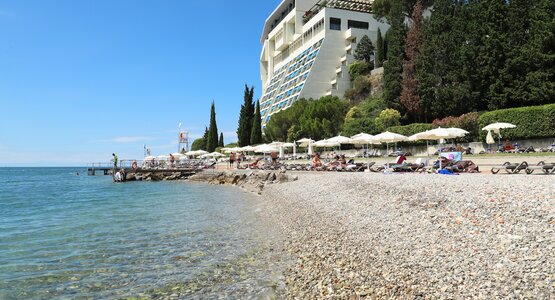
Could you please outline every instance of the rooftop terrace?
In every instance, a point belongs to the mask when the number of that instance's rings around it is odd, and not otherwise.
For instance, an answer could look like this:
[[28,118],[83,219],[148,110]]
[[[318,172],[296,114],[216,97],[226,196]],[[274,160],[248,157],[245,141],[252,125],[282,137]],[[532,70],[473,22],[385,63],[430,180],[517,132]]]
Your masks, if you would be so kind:
[[324,8],[333,8],[353,11],[367,13],[372,13],[372,4],[373,0],[320,0],[310,9],[304,14],[303,19],[305,23],[307,22],[321,10]]

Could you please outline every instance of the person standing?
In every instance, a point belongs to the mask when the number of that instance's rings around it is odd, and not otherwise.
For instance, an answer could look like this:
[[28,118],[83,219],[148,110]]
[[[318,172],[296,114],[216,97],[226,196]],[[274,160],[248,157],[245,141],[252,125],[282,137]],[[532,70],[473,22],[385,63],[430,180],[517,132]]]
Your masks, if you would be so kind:
[[232,168],[235,161],[235,155],[232,151],[229,158],[229,167]]
[[114,168],[117,168],[118,158],[118,156],[114,153],[112,153],[114,164]]
[[276,165],[277,163],[278,153],[276,151],[272,151],[271,154],[272,165]]

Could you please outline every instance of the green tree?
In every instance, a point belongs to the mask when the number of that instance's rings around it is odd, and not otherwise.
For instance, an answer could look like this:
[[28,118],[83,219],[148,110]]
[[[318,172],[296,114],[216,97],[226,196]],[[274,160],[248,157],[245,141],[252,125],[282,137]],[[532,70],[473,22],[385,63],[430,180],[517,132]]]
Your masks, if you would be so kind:
[[507,18],[507,31],[506,48],[508,52],[505,66],[502,71],[497,93],[492,94],[491,107],[511,107],[555,103],[555,52],[555,13],[555,2],[542,0],[513,0],[508,3]]
[[386,109],[381,112],[375,120],[376,124],[381,130],[385,130],[390,127],[392,126],[396,126],[400,125],[401,114],[396,110],[392,109]]
[[255,112],[253,118],[250,144],[255,145],[263,143],[262,130],[261,125],[261,121],[260,106],[259,101],[256,101],[256,107]]
[[199,150],[203,150],[207,147],[205,147],[205,142],[204,138],[198,138],[194,140],[191,146],[191,150],[194,151]]
[[[374,0],[372,4],[372,8],[375,15],[379,18],[387,17],[387,21],[391,19],[392,11],[394,4],[400,4],[404,17],[411,18],[413,15],[413,11],[417,0]],[[422,2],[424,9],[434,4],[434,0],[423,0]]]
[[224,138],[223,133],[224,132],[220,133],[219,141],[218,143],[218,147],[222,148],[223,146],[224,148]]
[[245,86],[244,97],[244,102],[241,108],[240,112],[238,128],[237,132],[238,138],[238,142],[239,146],[243,147],[249,145],[254,111],[253,98],[254,91],[254,87],[249,88],[246,84]]
[[309,137],[316,140],[333,137],[339,133],[343,124],[346,111],[346,104],[337,97],[330,96],[326,96],[317,100],[309,101],[307,106],[300,116],[298,130],[290,132],[289,131],[288,140],[292,141],[304,137]]
[[353,107],[347,112],[341,134],[347,136],[351,136],[362,132],[366,133],[375,134],[380,132],[380,129],[376,126],[375,119],[382,110],[386,108],[386,105],[381,96],[373,96],[361,102],[357,105]]
[[210,152],[214,152],[215,150],[218,146],[218,132],[216,120],[215,105],[213,100],[212,102],[210,116],[210,123],[208,131],[207,139],[206,144],[206,151]]
[[383,38],[381,33],[380,28],[378,28],[377,35],[377,40],[376,51],[377,51],[376,58],[376,68],[382,67],[385,60],[385,46]]
[[300,99],[292,104],[293,105],[286,110],[282,110],[272,115],[264,130],[264,136],[267,142],[278,141],[286,141],[288,137],[288,132],[290,128],[294,125],[299,123],[299,119],[301,115],[306,108],[308,104],[308,100],[304,99]]
[[384,98],[390,108],[401,109],[399,98],[401,92],[402,68],[402,64],[404,60],[404,39],[405,33],[404,18],[401,5],[402,4],[394,2],[392,7],[390,23],[392,25],[388,31],[389,38],[388,43],[388,60],[384,64]]
[[420,98],[419,106],[423,115],[424,120],[428,122],[438,117],[443,117],[449,115],[459,115],[477,106],[470,101],[472,97],[471,87],[467,79],[472,75],[466,75],[460,47],[466,45],[463,28],[461,26],[462,22],[468,22],[469,17],[465,12],[463,4],[454,2],[450,0],[436,0],[431,17],[424,22],[424,32],[420,52],[416,60],[416,75],[418,94]]
[[360,40],[356,47],[354,55],[354,59],[365,62],[369,65],[369,69],[372,70],[373,68],[374,62],[373,64],[374,58],[374,49],[375,49],[370,39],[367,35],[364,35]]

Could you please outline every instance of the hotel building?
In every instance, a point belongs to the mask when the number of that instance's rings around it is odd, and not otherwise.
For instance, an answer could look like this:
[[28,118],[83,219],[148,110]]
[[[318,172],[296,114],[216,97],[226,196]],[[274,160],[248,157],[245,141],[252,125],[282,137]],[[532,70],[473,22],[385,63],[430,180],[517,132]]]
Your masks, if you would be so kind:
[[317,99],[323,96],[330,95],[342,97],[345,91],[350,88],[351,84],[348,72],[348,66],[354,59],[353,55],[358,41],[366,34],[376,46],[377,33],[378,27],[384,35],[389,26],[384,22],[377,21],[371,13],[372,0],[283,0],[266,21],[261,39],[263,45],[260,60],[260,66],[263,94],[260,100],[262,123],[264,128],[273,113],[289,108],[298,98]]

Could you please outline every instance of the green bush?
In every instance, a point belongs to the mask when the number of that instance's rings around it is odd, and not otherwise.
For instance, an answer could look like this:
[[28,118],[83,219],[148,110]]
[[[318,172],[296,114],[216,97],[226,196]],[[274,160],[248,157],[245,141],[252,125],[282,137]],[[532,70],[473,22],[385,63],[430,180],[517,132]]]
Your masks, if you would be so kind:
[[412,123],[412,124],[401,126],[393,126],[388,128],[388,131],[396,133],[407,136],[410,136],[417,133],[432,129],[433,124],[425,123]]
[[397,110],[388,108],[381,111],[374,121],[378,127],[384,130],[387,128],[400,125],[401,114]]
[[349,71],[350,79],[351,81],[355,81],[355,79],[361,75],[369,75],[372,69],[369,63],[362,61],[355,61],[349,65]]
[[519,139],[542,138],[548,138],[555,137],[555,104],[548,104],[548,105],[524,107],[498,110],[484,113],[479,118],[480,140],[484,141],[488,131],[482,131],[481,129],[489,124],[497,122],[503,122],[512,123],[518,127],[510,129],[502,129],[501,132],[503,139]]

